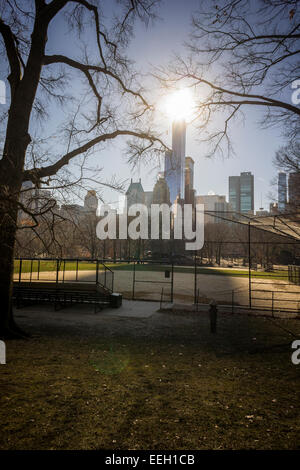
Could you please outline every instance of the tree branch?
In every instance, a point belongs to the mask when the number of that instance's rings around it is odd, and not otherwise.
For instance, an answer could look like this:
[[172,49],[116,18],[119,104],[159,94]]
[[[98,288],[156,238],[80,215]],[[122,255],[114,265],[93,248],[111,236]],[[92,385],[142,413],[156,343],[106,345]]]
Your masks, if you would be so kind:
[[140,93],[132,90],[127,87],[119,76],[107,68],[89,64],[84,64],[70,58],[66,56],[60,55],[45,55],[43,63],[47,65],[59,63],[63,63],[71,67],[79,70],[83,72],[87,77],[95,93],[95,90],[92,83],[90,82],[91,78],[90,71],[95,71],[106,75],[112,78],[118,82],[124,92],[128,93],[136,97],[138,97],[147,108],[151,107]]
[[166,148],[164,143],[158,138],[150,135],[146,133],[138,132],[127,130],[116,130],[116,131],[99,136],[91,140],[85,144],[78,147],[70,152],[67,153],[58,160],[53,164],[46,167],[38,168],[34,168],[27,170],[23,171],[23,181],[27,181],[30,180],[35,183],[44,177],[48,177],[56,174],[62,167],[66,165],[75,157],[87,151],[98,143],[113,139],[119,136],[123,136],[125,135],[148,140],[152,142],[157,142]]
[[20,82],[21,76],[21,64],[14,36],[9,26],[5,24],[0,17],[0,32],[3,38],[8,59],[10,67],[10,74],[8,78],[10,84],[12,96],[15,92],[16,88]]

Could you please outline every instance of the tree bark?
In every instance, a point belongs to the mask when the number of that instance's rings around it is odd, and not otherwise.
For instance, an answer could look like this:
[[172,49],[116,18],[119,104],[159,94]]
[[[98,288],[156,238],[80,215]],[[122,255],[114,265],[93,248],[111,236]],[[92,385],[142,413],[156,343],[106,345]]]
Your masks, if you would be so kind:
[[42,17],[40,10],[35,20],[31,41],[31,47],[23,77],[10,75],[9,79],[11,86],[11,105],[9,110],[6,135],[3,156],[0,162],[0,282],[0,299],[1,303],[0,324],[0,337],[20,336],[20,330],[14,322],[12,303],[15,240],[17,228],[18,208],[18,202],[23,181],[24,162],[27,148],[31,140],[28,130],[32,108],[39,82],[47,37],[47,29],[48,23]]
[[0,320],[0,338],[6,338],[19,337],[22,333],[15,323],[13,316],[12,296],[13,286],[14,262],[14,254],[15,240],[17,225],[17,199],[20,189],[20,185],[15,184],[14,187],[8,187],[3,180],[6,176],[2,174],[0,178],[0,197],[1,201],[0,208],[0,238],[1,242],[0,247],[0,297],[1,301]]

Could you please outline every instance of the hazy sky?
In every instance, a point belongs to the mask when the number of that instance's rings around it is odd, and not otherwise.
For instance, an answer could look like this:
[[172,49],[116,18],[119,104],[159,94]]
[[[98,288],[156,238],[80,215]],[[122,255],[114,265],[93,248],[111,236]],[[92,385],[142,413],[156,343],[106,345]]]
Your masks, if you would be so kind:
[[[205,150],[202,144],[197,141],[197,134],[189,128],[187,134],[187,154],[195,160],[195,188],[198,194],[206,194],[210,191],[228,196],[228,175],[238,175],[244,171],[251,171],[255,178],[255,209],[261,207],[261,197],[263,207],[268,208],[268,194],[271,188],[270,181],[277,174],[272,162],[275,152],[283,143],[279,129],[271,130],[260,129],[257,123],[262,115],[263,111],[252,107],[248,107],[244,125],[235,124],[234,133],[234,141],[236,156],[229,159],[214,158],[209,160],[204,158]],[[147,28],[142,24],[138,24],[135,31],[135,36],[131,42],[128,55],[135,61],[137,68],[145,73],[151,69],[151,65],[167,65],[172,56],[172,52],[183,51],[182,43],[189,37],[191,13],[196,9],[199,2],[195,0],[164,0],[159,11],[160,19],[154,25]],[[127,163],[123,153],[124,147],[124,140],[115,141],[105,149],[97,153],[97,160],[103,168],[103,177],[109,178],[113,173],[129,182],[131,177],[135,179],[141,177],[144,190],[152,190],[156,180],[157,170],[153,171],[150,166],[142,167],[134,173]],[[68,30],[64,23],[62,18],[54,21],[49,31],[49,40],[47,47],[53,53],[68,53],[71,57],[74,44],[70,41]],[[119,198],[117,192],[105,191],[107,201],[115,201]],[[57,110],[51,123],[47,123],[47,129],[55,128],[56,122],[60,116]],[[170,125],[165,124],[165,134],[166,141],[170,146]]]
[[[192,129],[188,129],[186,153],[195,160],[195,188],[198,194],[206,194],[210,191],[228,196],[228,175],[238,175],[244,171],[251,171],[255,178],[255,208],[258,209],[261,205],[261,199],[264,208],[268,208],[268,193],[274,188],[270,186],[270,181],[277,175],[272,162],[275,152],[282,143],[279,129],[260,129],[257,123],[262,115],[263,110],[248,107],[245,123],[235,127],[233,132],[236,156],[223,160],[219,158],[208,159],[204,158],[205,151],[202,144],[197,141],[197,133]],[[165,0],[160,10],[161,21],[157,21],[155,25],[146,29],[144,25],[139,25],[136,29],[135,37],[130,46],[130,55],[136,62],[138,67],[143,70],[151,69],[151,65],[167,65],[171,58],[173,52],[183,51],[182,43],[189,38],[191,13],[195,10],[199,2],[195,0]],[[103,161],[105,165],[105,172],[114,171],[116,161],[118,163],[120,172],[125,176],[136,178],[141,177],[144,190],[152,190],[156,177],[156,171],[149,171],[148,166],[133,174],[122,156],[122,150],[116,142],[111,150],[102,154]],[[171,142],[170,124],[167,138],[169,146]]]
[[[244,171],[251,171],[255,178],[255,208],[258,209],[261,205],[261,197],[263,207],[268,208],[268,194],[273,187],[270,187],[270,181],[277,174],[272,162],[275,152],[282,143],[279,129],[260,129],[257,123],[262,116],[263,110],[248,106],[245,123],[239,126],[235,123],[234,136],[235,151],[236,156],[223,160],[219,158],[207,159],[203,156],[205,152],[201,143],[197,142],[197,133],[192,129],[188,129],[187,136],[187,154],[195,160],[195,188],[198,194],[206,194],[210,191],[228,196],[228,175],[238,175]],[[183,50],[182,43],[189,38],[191,14],[200,2],[195,0],[165,0],[160,11],[161,20],[147,30],[142,24],[137,28],[135,38],[130,46],[131,55],[136,61],[139,68],[151,69],[150,64],[165,65],[169,62],[173,52]],[[156,172],[149,174],[149,169],[141,168],[140,175],[136,173],[134,177],[141,177],[144,190],[151,190],[155,181]],[[122,162],[122,173],[131,175],[129,168]],[[116,146],[114,158],[118,158],[121,165],[122,159]],[[110,167],[110,153],[103,157]],[[169,131],[168,143],[171,144]]]

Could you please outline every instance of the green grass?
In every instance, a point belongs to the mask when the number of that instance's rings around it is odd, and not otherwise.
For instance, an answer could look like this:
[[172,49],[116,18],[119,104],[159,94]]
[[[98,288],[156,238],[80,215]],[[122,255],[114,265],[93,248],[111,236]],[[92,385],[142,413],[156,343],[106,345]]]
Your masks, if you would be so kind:
[[[244,277],[248,278],[248,270],[214,268],[198,267],[197,272],[200,274],[215,275],[219,275],[233,277]],[[262,272],[251,270],[251,275],[256,278],[277,279],[282,280],[287,279],[287,271],[282,270],[274,272]],[[154,271],[161,272],[171,268],[167,265],[158,265],[154,266],[150,264],[136,264],[135,269],[138,271]],[[114,271],[119,270],[133,270],[133,263],[106,263],[107,266]],[[40,271],[46,271],[51,272],[56,271],[57,268],[56,261],[41,261],[40,266]],[[194,273],[194,267],[190,266],[174,266],[174,272],[183,273]],[[79,271],[84,270],[96,270],[96,263],[80,262],[78,266]],[[31,262],[27,260],[22,262],[22,273],[28,273],[31,269]],[[65,266],[65,270],[76,271],[76,262],[67,262]],[[33,272],[38,272],[38,262],[34,260],[32,267]],[[19,271],[19,261],[15,261],[14,271],[17,275]],[[61,265],[61,269],[63,269],[63,262]]]
[[[218,335],[210,335],[206,317],[197,322],[174,323],[174,317],[165,315],[165,328],[152,324],[151,335],[133,336],[131,325],[128,334],[112,334],[80,328],[80,332],[72,329],[72,323],[68,323],[68,331],[60,325],[40,329],[31,327],[38,336],[29,341],[11,341],[7,343],[7,366],[1,366],[0,385],[0,420],[1,424],[0,449],[243,449],[300,449],[300,408],[299,367],[291,364],[290,336],[268,320],[248,317],[226,316],[219,319]],[[299,322],[281,322],[289,329],[293,328],[300,333]]]

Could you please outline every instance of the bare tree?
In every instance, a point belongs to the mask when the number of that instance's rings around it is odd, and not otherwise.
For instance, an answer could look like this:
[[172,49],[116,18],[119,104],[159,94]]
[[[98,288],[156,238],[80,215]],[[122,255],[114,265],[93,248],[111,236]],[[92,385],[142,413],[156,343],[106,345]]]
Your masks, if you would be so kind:
[[279,148],[275,155],[273,162],[278,170],[288,173],[288,198],[289,200],[285,207],[285,211],[293,215],[293,219],[299,223],[300,219],[300,213],[299,215],[300,205],[300,144],[299,140],[290,140],[289,144]]
[[79,227],[79,237],[80,243],[84,248],[92,259],[101,257],[102,247],[102,243],[98,238],[96,232],[96,228],[99,218],[93,213],[87,213],[82,219],[81,223]]
[[300,127],[299,122],[300,108],[292,102],[293,87],[300,75],[299,57],[300,51],[300,6],[298,0],[259,0],[252,2],[245,0],[225,0],[217,2],[203,0],[199,10],[193,15],[191,38],[186,48],[190,54],[184,57],[176,57],[169,68],[159,69],[156,75],[166,87],[176,87],[181,84],[193,88],[197,99],[195,114],[195,121],[209,147],[208,156],[212,156],[217,152],[229,154],[232,150],[232,140],[230,136],[230,130],[234,120],[243,118],[243,111],[250,107],[262,108],[265,112],[261,120],[261,126],[271,126],[278,125],[283,131],[286,138],[295,139],[299,133]]
[[[36,188],[45,187],[64,187],[62,175],[67,174],[70,183],[74,177],[70,169],[73,161],[77,165],[93,150],[103,150],[104,144],[120,136],[139,139],[146,144],[139,145],[139,153],[163,144],[149,129],[148,122],[152,109],[144,97],[143,89],[138,84],[130,61],[126,56],[126,47],[133,30],[134,20],[139,19],[146,23],[155,17],[155,8],[159,0],[119,0],[112,17],[104,22],[100,2],[92,0],[33,0],[25,2],[14,0],[3,0],[0,7],[0,46],[7,62],[8,78],[10,89],[10,103],[8,112],[1,117],[5,127],[3,134],[3,153],[0,162],[0,291],[1,297],[0,336],[18,335],[19,331],[13,320],[12,303],[14,252],[18,213],[21,203],[19,197],[23,181],[31,181]],[[38,134],[38,120],[43,119],[44,125],[51,122],[51,110],[57,118],[60,104],[66,117],[64,124],[60,123],[61,134],[55,134],[54,139],[45,136],[43,146],[45,158],[39,159],[38,153],[30,166],[30,143]],[[47,42],[55,30],[53,26],[57,20],[62,21],[70,41],[74,43],[72,57],[64,55],[59,51],[50,51]],[[110,2],[109,11],[113,10]],[[86,30],[90,36],[85,36]],[[34,218],[35,213],[29,215]]]
[[277,151],[274,159],[274,163],[277,168],[282,171],[289,172],[293,172],[300,173],[300,141],[292,141],[287,145],[280,148]]

